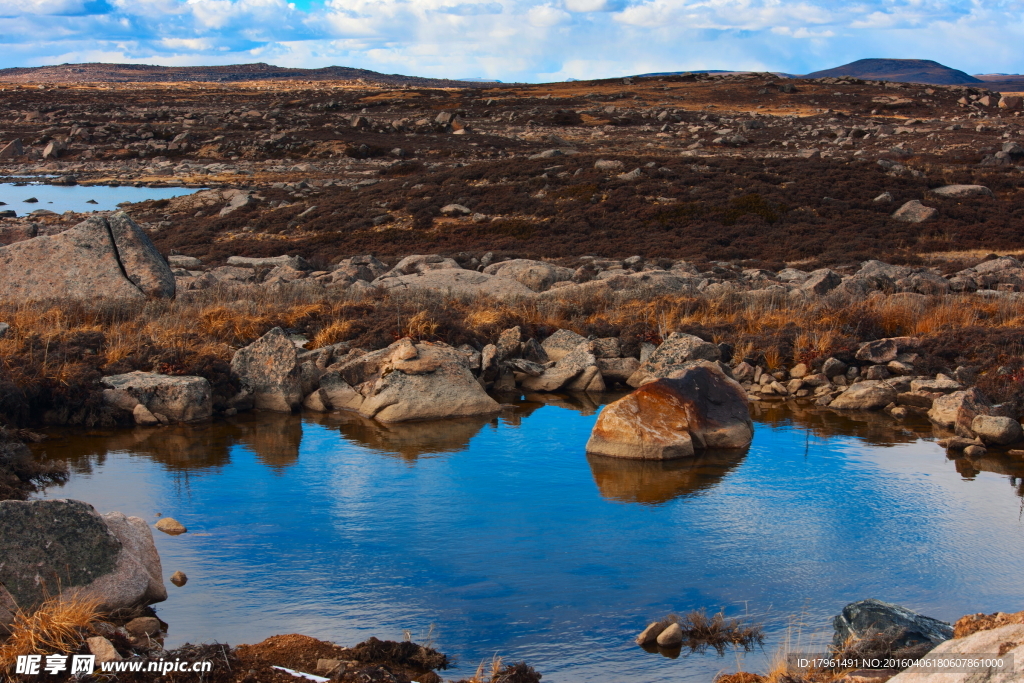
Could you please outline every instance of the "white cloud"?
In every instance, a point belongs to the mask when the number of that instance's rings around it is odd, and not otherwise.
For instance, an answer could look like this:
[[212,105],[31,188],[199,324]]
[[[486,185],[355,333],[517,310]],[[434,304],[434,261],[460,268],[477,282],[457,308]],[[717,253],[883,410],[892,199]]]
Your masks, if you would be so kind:
[[527,19],[532,26],[537,27],[549,27],[564,23],[571,19],[571,15],[563,10],[550,5],[539,5],[531,8],[526,13]]
[[303,11],[286,0],[0,0],[0,38],[5,46],[5,66],[85,61],[116,61],[173,64],[226,64],[259,60],[289,66],[319,67],[334,64],[416,75],[450,77],[470,74],[509,81],[560,80],[703,68],[780,70],[799,73],[831,67],[863,57],[911,57],[933,59],[971,73],[1024,71],[1024,56],[1014,47],[1024,42],[1024,25],[1019,0],[862,0],[854,5],[827,0],[328,0]]
[[579,13],[621,11],[625,6],[625,2],[618,0],[565,0],[564,5],[568,11]]

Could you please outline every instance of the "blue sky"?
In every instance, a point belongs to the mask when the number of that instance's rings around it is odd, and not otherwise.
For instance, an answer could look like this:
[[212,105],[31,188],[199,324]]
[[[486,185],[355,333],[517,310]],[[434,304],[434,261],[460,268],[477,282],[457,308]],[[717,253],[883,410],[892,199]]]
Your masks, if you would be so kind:
[[1024,72],[1024,0],[864,0],[858,3],[823,0],[292,0],[0,0],[0,66],[32,66],[70,62],[124,62],[175,65],[223,64],[261,62],[297,67],[350,66],[391,73],[450,78],[481,77],[530,82],[607,77],[647,72],[698,69],[744,69],[806,73],[866,57],[925,58],[973,73]]

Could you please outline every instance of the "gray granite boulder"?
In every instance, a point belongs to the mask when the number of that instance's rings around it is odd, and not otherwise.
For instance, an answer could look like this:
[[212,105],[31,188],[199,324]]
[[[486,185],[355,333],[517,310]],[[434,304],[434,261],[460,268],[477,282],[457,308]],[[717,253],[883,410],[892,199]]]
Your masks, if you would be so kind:
[[129,610],[165,600],[167,595],[163,582],[162,569],[149,527],[144,520],[114,512],[100,516],[93,507],[81,501],[57,499],[29,501],[0,501],[0,610],[0,626],[9,624],[12,616],[8,606],[15,604],[24,609],[37,605],[50,595],[98,600],[101,611]]
[[279,412],[291,412],[298,409],[303,399],[298,359],[296,347],[281,328],[275,327],[258,340],[236,352],[231,363],[231,372],[253,396],[255,409]]
[[558,276],[554,267],[546,262],[524,259],[514,259],[487,266],[483,271],[485,274],[497,275],[514,279],[535,292],[547,291],[554,282],[558,281]]
[[646,383],[670,376],[675,371],[684,369],[689,362],[703,360],[718,361],[722,355],[718,346],[693,335],[677,333],[673,333],[662,343],[646,362],[642,363],[638,369],[627,381],[630,386],[638,387]]
[[149,297],[172,298],[175,293],[175,279],[170,267],[144,232],[128,215],[120,212],[107,218],[93,217],[62,233],[25,240],[0,248],[0,299],[10,302],[32,301],[52,298],[89,299],[103,298],[142,299]]
[[557,361],[569,354],[581,344],[587,341],[586,338],[570,330],[564,329],[559,329],[543,341],[540,345],[547,355],[548,359],[552,361]]
[[355,362],[343,363],[327,371],[321,378],[319,394],[325,406],[337,410],[349,410],[384,423],[439,419],[493,414],[499,412],[501,406],[488,396],[470,370],[466,354],[443,343],[414,342],[403,338],[384,350],[362,356]]
[[127,409],[127,405],[115,403],[115,401],[124,402],[124,393],[133,398],[154,415],[160,414],[175,422],[190,422],[208,419],[212,414],[212,387],[206,378],[195,376],[173,376],[142,372],[133,372],[124,374],[104,377],[101,383],[122,394],[104,394],[108,402]]
[[880,410],[890,403],[895,402],[898,393],[893,386],[882,380],[869,380],[856,383],[833,400],[828,407],[835,409],[848,410]]
[[[596,359],[593,354],[593,343],[585,340],[569,353],[563,356],[552,366],[548,368],[538,377],[526,377],[522,382],[522,388],[526,391],[533,391],[550,392],[565,388],[590,368],[595,368],[587,374],[591,375],[584,385],[571,388],[575,390],[585,391],[594,377],[594,373],[597,369]],[[599,390],[596,387],[590,390]]]
[[168,263],[159,252],[154,244],[135,222],[125,212],[117,212],[106,219],[122,267],[126,276],[145,296],[153,298],[173,298],[175,294],[175,278]]
[[966,668],[941,671],[915,666],[910,667],[889,679],[888,683],[1016,683],[1024,679],[1024,624],[1010,624],[996,628],[978,631],[967,636],[944,641],[929,652],[929,659],[953,660],[967,658],[980,653],[998,653],[1002,655],[1007,667],[1001,670],[991,667]]

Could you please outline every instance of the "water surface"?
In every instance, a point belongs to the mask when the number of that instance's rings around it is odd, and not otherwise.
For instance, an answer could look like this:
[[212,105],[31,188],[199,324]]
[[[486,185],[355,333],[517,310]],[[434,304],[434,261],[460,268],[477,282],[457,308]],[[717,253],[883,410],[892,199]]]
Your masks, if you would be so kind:
[[[195,188],[177,187],[164,187],[160,188],[120,186],[60,186],[41,184],[0,183],[0,200],[7,206],[0,206],[2,210],[15,210],[20,217],[39,209],[45,209],[59,214],[69,210],[76,212],[108,211],[117,209],[118,203],[165,199],[189,194],[199,191]],[[37,199],[37,203],[24,203],[29,198]],[[90,204],[90,199],[97,203]]]
[[[926,424],[895,429],[885,416],[849,416],[779,408],[758,414],[754,442],[748,450],[669,463],[633,462],[586,456],[583,448],[599,407],[584,396],[520,402],[498,418],[383,426],[350,415],[302,416],[255,414],[203,425],[80,434],[43,443],[38,450],[73,463],[72,480],[46,496],[81,498],[103,511],[118,510],[155,522],[158,514],[174,516],[190,530],[177,538],[154,532],[166,574],[182,569],[190,581],[157,608],[170,627],[170,645],[197,641],[254,642],[277,633],[299,632],[351,645],[371,635],[399,640],[407,628],[419,640],[432,628],[435,645],[461,662],[451,677],[465,677],[494,654],[531,663],[550,681],[707,681],[722,669],[764,669],[771,652],[787,636],[807,648],[830,639],[830,618],[849,602],[870,596],[894,602],[948,621],[970,612],[1023,610],[1024,532],[1021,517],[1023,462],[997,453],[974,463],[948,460]],[[651,619],[698,608],[750,615],[766,626],[766,651],[717,657],[714,653],[670,659],[633,646],[632,639]]]

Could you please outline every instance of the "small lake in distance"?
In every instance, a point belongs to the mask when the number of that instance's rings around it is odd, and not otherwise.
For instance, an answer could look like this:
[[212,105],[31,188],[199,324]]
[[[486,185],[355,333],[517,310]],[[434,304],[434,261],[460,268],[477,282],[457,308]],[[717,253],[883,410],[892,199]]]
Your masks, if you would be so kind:
[[[599,408],[586,396],[517,401],[499,417],[383,426],[349,414],[291,416],[259,413],[192,426],[53,434],[35,452],[70,461],[74,472],[67,486],[50,488],[44,497],[83,499],[102,512],[117,510],[156,523],[158,513],[179,519],[190,531],[175,538],[154,530],[166,577],[178,569],[189,575],[186,587],[167,585],[170,598],[155,609],[170,626],[168,645],[215,640],[238,645],[293,631],[351,646],[371,636],[400,640],[406,628],[421,642],[433,625],[433,644],[459,662],[444,678],[469,677],[481,660],[528,661],[550,681],[709,681],[721,670],[765,671],[773,651],[788,635],[806,651],[831,639],[831,618],[849,602],[874,596],[950,622],[967,613],[1024,610],[1024,525],[1021,502],[1024,461],[993,453],[972,464],[948,459],[926,423],[896,428],[885,415],[842,415],[780,406],[757,412],[753,445],[746,451],[665,463],[589,458],[583,449]],[[712,651],[672,659],[640,649],[631,640],[651,620],[699,608],[752,618],[766,627],[765,649],[719,657]]]
[[[38,209],[45,209],[59,214],[69,210],[76,212],[107,211],[116,210],[119,203],[166,199],[198,192],[199,188],[178,187],[86,186],[60,186],[30,183],[23,185],[12,183],[0,183],[0,202],[4,202],[6,206],[0,206],[1,210],[15,210],[20,218]],[[39,201],[33,203],[24,203],[29,198],[35,198]],[[89,204],[90,199],[97,203]]]

